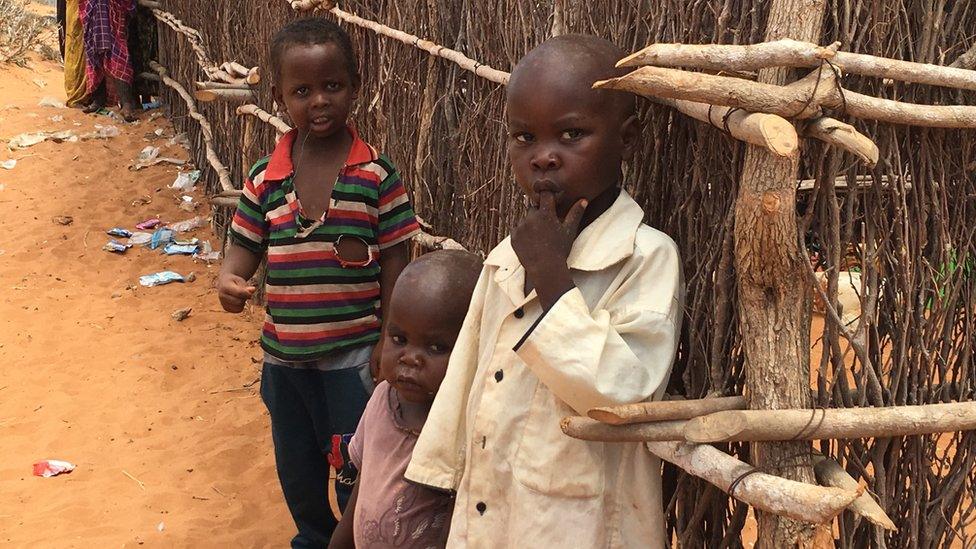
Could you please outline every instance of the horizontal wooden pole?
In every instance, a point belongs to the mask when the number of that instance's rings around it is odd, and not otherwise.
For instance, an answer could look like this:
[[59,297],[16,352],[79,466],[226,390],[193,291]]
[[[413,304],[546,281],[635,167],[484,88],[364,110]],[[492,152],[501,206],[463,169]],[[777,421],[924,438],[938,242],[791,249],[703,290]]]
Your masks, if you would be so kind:
[[213,89],[202,89],[194,91],[194,97],[199,101],[205,102],[222,101],[237,103],[242,103],[254,99],[256,94],[251,89],[229,88],[215,88]]
[[[394,28],[356,16],[337,7],[333,7],[328,11],[343,21],[370,30],[375,33],[421,49],[432,55],[444,58],[454,63],[460,67],[490,81],[507,86],[510,75],[508,72],[498,70],[469,58],[458,51],[446,47]],[[298,9],[295,4],[323,4],[322,0],[293,0],[292,7]],[[318,9],[323,9],[319,6],[314,7]]]
[[622,425],[609,425],[593,419],[575,416],[563,418],[560,424],[563,433],[571,437],[583,440],[611,442],[680,441],[684,441],[683,429],[687,421],[657,421],[649,423]]
[[649,65],[693,68],[716,71],[748,71],[771,67],[816,68],[826,59],[837,65],[846,73],[924,84],[971,90],[976,90],[976,71],[960,68],[913,62],[840,51],[838,42],[826,47],[806,42],[785,39],[751,45],[681,44],[653,44],[621,60],[617,66],[630,66]]
[[210,199],[211,205],[219,207],[236,208],[239,202],[239,198],[236,198],[224,196],[215,196]]
[[196,81],[195,85],[198,90],[211,89],[225,89],[250,90],[250,86],[243,86],[236,84],[232,84],[224,82],[204,81]]
[[721,130],[727,129],[729,134],[735,139],[765,148],[777,156],[788,157],[798,150],[798,138],[794,127],[789,121],[777,115],[765,113],[755,113],[743,110],[733,110],[729,107],[711,105],[678,99],[657,98],[651,97],[654,101],[671,107],[688,116],[711,125]]
[[[705,480],[739,500],[757,509],[778,515],[816,524],[823,524],[832,520],[858,497],[862,491],[818,486],[790,480],[761,472],[743,475],[754,469],[750,465],[709,445],[697,445],[678,442],[649,442],[645,445],[653,454],[675,465],[690,474]],[[730,494],[730,488],[735,480],[742,479]]]
[[624,76],[596,82],[595,88],[627,91],[648,97],[675,99],[739,108],[749,111],[775,114],[783,117],[804,119],[820,116],[823,107],[843,110],[851,116],[896,124],[946,128],[976,128],[976,106],[962,105],[927,105],[906,103],[868,96],[840,88],[832,69],[815,70],[800,80],[785,86],[779,86],[722,76],[658,67],[644,66]]
[[683,100],[742,109],[752,112],[770,113],[786,118],[808,118],[819,114],[821,100],[833,87],[834,74],[830,71],[817,71],[787,86],[779,86],[735,78],[652,66],[644,66],[624,76],[596,82],[594,88],[627,91],[648,97],[658,97]]
[[971,430],[976,429],[976,402],[962,402],[921,405],[868,408],[842,408],[799,410],[739,410],[718,412],[688,420],[683,435],[689,442],[710,443],[734,441],[776,441],[871,438],[919,435]]
[[[747,409],[746,397],[740,396],[684,400],[672,400],[636,403],[612,407],[602,407],[589,410],[587,416],[604,424],[619,425],[660,421],[688,419],[720,411],[728,410]],[[681,440],[683,437],[670,440]]]

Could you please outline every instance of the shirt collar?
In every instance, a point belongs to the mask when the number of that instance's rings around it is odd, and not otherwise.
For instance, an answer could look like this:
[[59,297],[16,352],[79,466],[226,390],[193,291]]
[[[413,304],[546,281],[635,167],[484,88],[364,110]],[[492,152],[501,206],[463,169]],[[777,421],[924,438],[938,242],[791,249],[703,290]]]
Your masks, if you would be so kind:
[[[609,209],[602,214],[583,230],[574,242],[568,260],[568,266],[573,270],[592,271],[601,270],[631,256],[633,253],[637,230],[643,221],[644,212],[625,190],[621,189],[620,193]],[[508,237],[492,250],[485,260],[485,264],[500,267],[516,267],[521,265]]]
[[[263,177],[267,180],[284,180],[293,175],[294,169],[291,150],[298,133],[298,129],[293,129],[282,136],[271,155]],[[360,138],[358,132],[352,124],[346,126],[353,139],[344,167],[349,167],[376,161],[379,157],[378,151]]]

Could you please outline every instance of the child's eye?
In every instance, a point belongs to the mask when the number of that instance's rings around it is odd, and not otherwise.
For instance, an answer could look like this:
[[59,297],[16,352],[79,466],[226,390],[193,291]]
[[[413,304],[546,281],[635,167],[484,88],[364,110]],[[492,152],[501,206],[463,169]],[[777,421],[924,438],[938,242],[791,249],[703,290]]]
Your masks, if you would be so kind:
[[530,143],[534,140],[534,135],[524,132],[515,133],[512,137],[519,143],[525,144]]
[[307,87],[300,87],[295,90],[296,95],[303,97],[307,95],[309,91]]
[[326,84],[326,89],[330,91],[336,91],[340,89],[341,88],[341,84],[337,82],[331,82]]
[[441,354],[450,351],[450,347],[446,345],[438,344],[432,344],[429,348],[430,352],[437,354]]
[[562,132],[561,137],[563,140],[572,141],[578,139],[584,135],[583,129],[569,129]]
[[390,338],[393,343],[397,345],[402,345],[406,343],[406,339],[403,336],[399,335],[391,335]]

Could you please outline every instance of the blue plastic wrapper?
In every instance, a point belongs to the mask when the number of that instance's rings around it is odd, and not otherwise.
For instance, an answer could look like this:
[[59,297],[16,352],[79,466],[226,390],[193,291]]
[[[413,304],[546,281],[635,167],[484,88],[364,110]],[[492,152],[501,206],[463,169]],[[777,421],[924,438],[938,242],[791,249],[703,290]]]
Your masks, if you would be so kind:
[[183,276],[177,273],[170,271],[165,271],[147,275],[141,276],[139,280],[142,286],[150,287],[167,284],[173,282],[184,282],[185,280]]
[[154,232],[150,244],[150,249],[156,249],[169,243],[172,242],[174,233],[172,230],[163,228]]
[[131,245],[121,243],[113,239],[107,243],[103,246],[103,250],[111,252],[120,254],[124,254]]
[[197,252],[200,247],[196,244],[179,244],[174,242],[166,245],[163,251],[168,255],[191,255]]
[[109,235],[122,238],[127,238],[132,236],[131,232],[123,228],[116,227],[106,231]]

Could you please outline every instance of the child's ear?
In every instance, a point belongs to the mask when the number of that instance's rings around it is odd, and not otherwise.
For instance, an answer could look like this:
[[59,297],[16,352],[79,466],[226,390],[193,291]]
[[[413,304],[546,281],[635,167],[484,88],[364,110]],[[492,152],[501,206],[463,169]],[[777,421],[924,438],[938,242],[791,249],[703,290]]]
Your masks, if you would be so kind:
[[630,116],[622,123],[620,131],[623,147],[622,160],[627,161],[632,160],[639,137],[639,123],[636,114]]
[[353,92],[352,97],[353,101],[358,100],[361,90],[362,86],[362,80],[359,74],[355,74],[352,79]]
[[279,107],[283,107],[285,105],[283,99],[282,93],[277,84],[272,84],[271,90],[273,99],[279,106]]

